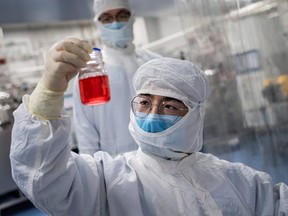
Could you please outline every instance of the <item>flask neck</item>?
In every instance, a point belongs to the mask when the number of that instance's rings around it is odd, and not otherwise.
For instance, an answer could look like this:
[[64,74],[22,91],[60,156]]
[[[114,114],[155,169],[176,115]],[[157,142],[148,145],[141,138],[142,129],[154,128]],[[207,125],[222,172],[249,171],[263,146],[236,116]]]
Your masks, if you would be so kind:
[[86,63],[86,67],[81,68],[80,76],[87,76],[83,74],[90,73],[96,73],[94,72],[100,73],[104,73],[106,72],[104,64],[102,57],[102,54],[100,50],[98,49],[94,49],[90,54],[90,60]]
[[91,60],[89,61],[95,61],[99,63],[102,63],[103,65],[102,53],[99,51],[97,51],[93,50],[90,54],[90,56]]

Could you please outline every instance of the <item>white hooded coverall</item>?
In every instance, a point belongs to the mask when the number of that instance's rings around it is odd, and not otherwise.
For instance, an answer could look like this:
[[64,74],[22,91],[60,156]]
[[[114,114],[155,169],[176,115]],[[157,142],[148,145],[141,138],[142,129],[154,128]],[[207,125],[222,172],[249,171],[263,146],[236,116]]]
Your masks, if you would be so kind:
[[[137,143],[145,149],[123,154],[113,158],[107,153],[99,151],[93,157],[85,154],[79,155],[71,152],[68,142],[71,124],[70,118],[64,112],[60,119],[46,121],[32,115],[27,109],[30,96],[24,96],[22,105],[14,112],[15,120],[12,137],[11,160],[13,178],[20,188],[35,205],[49,215],[88,216],[108,215],[115,216],[178,216],[182,215],[205,216],[231,215],[252,216],[283,216],[288,215],[288,187],[283,183],[273,186],[269,175],[255,170],[240,163],[231,163],[217,158],[209,154],[204,154],[196,151],[201,147],[201,139],[192,138],[198,136],[203,122],[200,104],[204,101],[207,95],[206,90],[207,81],[204,76],[191,62],[166,58],[160,58],[146,63],[137,71],[133,82],[137,93],[146,92],[152,94],[161,92],[179,99],[186,97],[184,101],[187,106],[194,104],[197,109],[189,109],[188,113],[173,126],[162,132],[151,134],[140,130],[131,114],[130,130]],[[183,149],[183,154],[190,153],[185,156],[173,154],[174,150]],[[171,160],[166,159],[161,155],[171,155]],[[190,126],[189,134],[182,130]],[[195,101],[199,101],[199,107],[195,105]],[[171,134],[181,134],[178,138]],[[169,136],[169,140],[161,139]],[[164,151],[168,146],[170,151]],[[163,149],[157,152],[155,148]],[[175,149],[170,142],[174,142]],[[150,150],[149,145],[154,145]],[[177,71],[178,77],[174,77]]]

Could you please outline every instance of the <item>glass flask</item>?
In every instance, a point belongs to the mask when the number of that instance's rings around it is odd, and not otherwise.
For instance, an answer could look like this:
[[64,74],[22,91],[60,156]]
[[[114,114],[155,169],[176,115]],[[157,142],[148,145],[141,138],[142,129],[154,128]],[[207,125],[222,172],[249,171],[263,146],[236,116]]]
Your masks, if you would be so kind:
[[91,60],[87,62],[87,66],[85,68],[81,68],[81,70],[78,77],[80,93],[81,102],[85,105],[95,105],[104,104],[110,101],[110,91],[108,75],[102,59],[102,54],[100,48],[93,48],[91,55],[90,53]]

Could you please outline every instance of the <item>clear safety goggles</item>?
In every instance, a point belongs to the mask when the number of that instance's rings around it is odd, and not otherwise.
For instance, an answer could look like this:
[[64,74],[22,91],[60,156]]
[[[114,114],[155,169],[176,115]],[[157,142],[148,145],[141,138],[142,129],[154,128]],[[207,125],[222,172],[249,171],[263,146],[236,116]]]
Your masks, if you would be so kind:
[[114,16],[107,13],[105,13],[98,18],[98,19],[101,23],[106,24],[111,23],[116,21],[119,22],[127,22],[131,16],[131,14],[128,10],[124,10],[124,9],[120,11]]
[[[168,115],[170,120],[173,121],[177,121],[178,118],[184,116],[187,112],[189,109],[184,103],[176,99],[170,98],[166,98],[160,101],[159,104],[153,104],[150,98],[144,95],[137,95],[132,99],[131,104],[132,111],[134,115],[140,118],[146,118],[151,112],[153,106],[157,106],[158,108],[158,113],[154,113],[156,114],[163,115],[167,116]],[[167,119],[168,118],[163,118],[163,120]]]

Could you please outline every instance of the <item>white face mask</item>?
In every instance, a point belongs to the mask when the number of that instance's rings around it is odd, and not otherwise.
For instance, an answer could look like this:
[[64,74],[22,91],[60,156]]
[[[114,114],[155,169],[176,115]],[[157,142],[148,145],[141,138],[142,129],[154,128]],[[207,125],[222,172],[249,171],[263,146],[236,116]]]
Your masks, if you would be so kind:
[[131,110],[130,119],[129,130],[132,136],[143,151],[165,158],[169,158],[173,160],[178,160],[194,152],[198,152],[202,148],[203,140],[203,125],[205,112],[202,106],[190,108],[188,112],[184,117],[175,124],[167,129],[161,132],[156,133],[152,133],[146,132],[140,128],[136,121],[135,116]]
[[117,48],[124,48],[132,42],[134,38],[133,31],[134,18],[132,17],[131,16],[129,20],[122,28],[118,29],[110,29],[108,28],[103,24],[97,20],[96,23],[99,33],[100,37],[104,44],[108,46],[108,47]]

